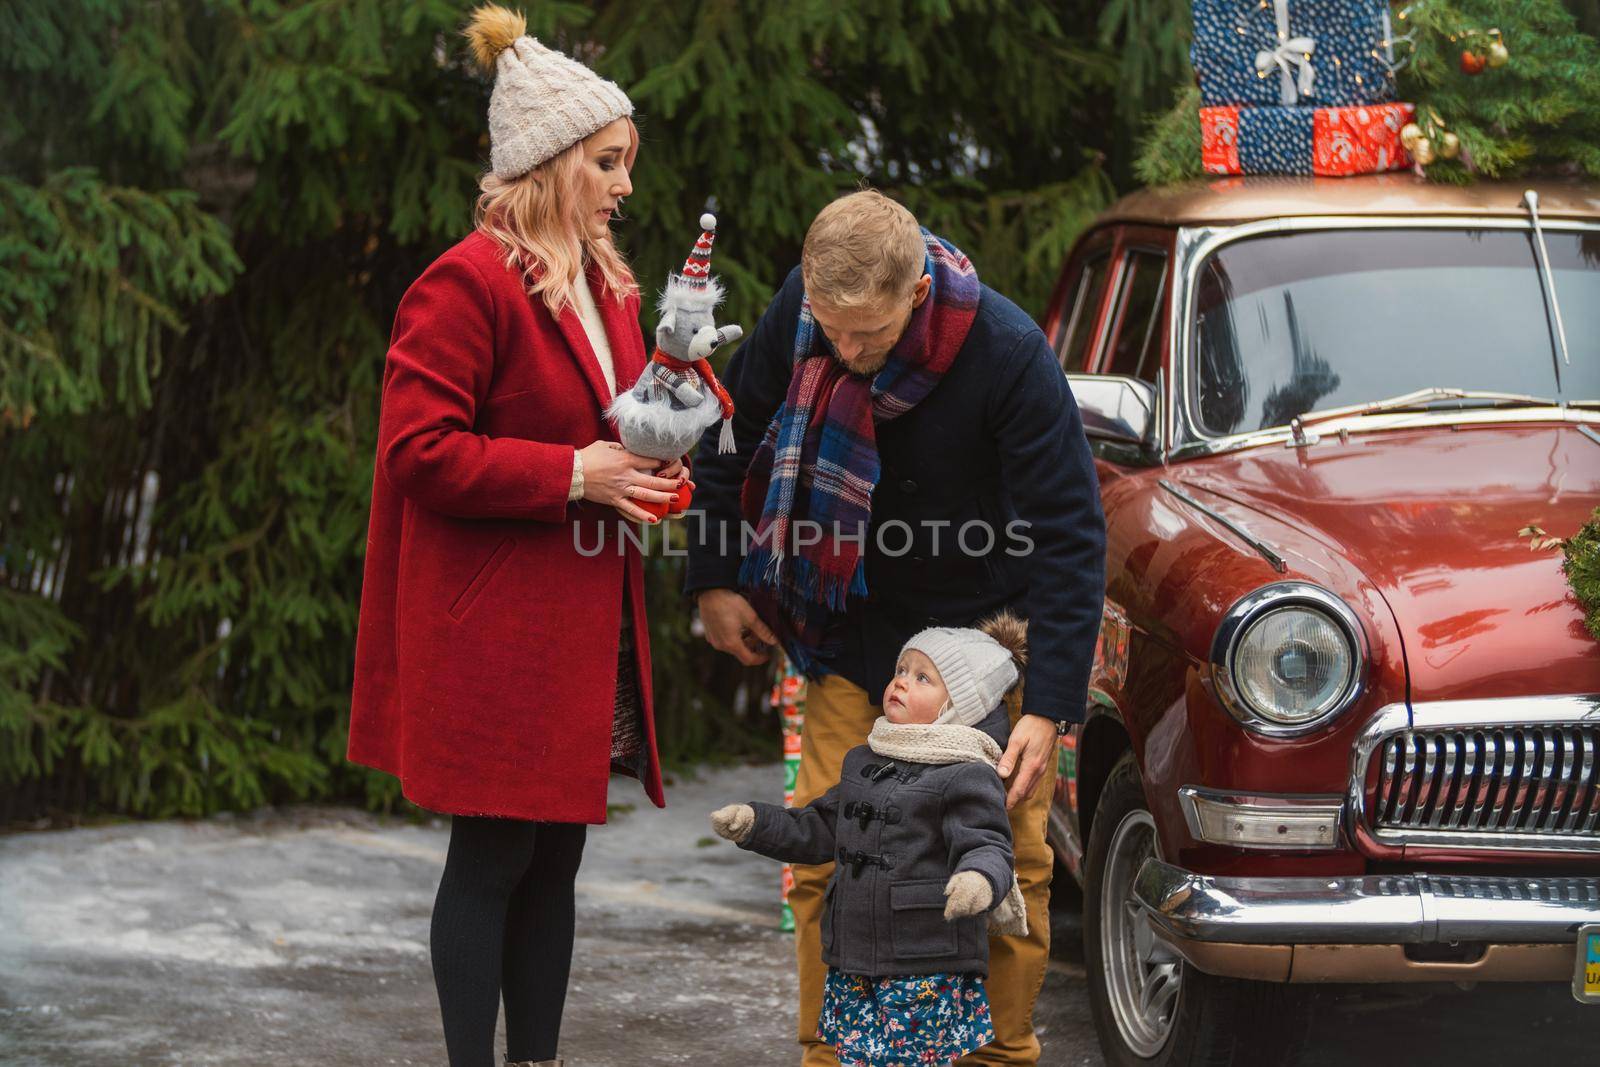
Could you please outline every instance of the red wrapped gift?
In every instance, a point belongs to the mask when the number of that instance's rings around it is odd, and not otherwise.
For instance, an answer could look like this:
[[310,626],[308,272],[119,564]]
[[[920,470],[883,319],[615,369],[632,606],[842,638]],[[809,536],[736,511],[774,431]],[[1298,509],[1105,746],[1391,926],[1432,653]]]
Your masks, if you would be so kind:
[[1199,112],[1202,136],[1202,161],[1205,172],[1215,174],[1242,174],[1238,148],[1238,107],[1232,106],[1201,107]]
[[1414,119],[1415,107],[1407,102],[1390,104],[1317,109],[1313,118],[1313,172],[1318,175],[1339,176],[1380,172],[1408,167],[1412,161],[1401,142],[1400,130]]

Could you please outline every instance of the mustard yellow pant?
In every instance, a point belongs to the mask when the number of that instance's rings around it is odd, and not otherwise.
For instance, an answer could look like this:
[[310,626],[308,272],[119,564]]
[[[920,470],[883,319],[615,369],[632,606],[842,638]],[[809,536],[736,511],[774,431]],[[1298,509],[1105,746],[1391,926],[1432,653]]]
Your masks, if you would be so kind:
[[[993,937],[990,941],[990,972],[987,988],[996,1040],[960,1062],[961,1066],[1037,1064],[1041,1048],[1033,1031],[1033,1009],[1047,970],[1050,937],[1048,907],[1053,858],[1045,834],[1055,774],[1054,758],[1033,796],[1010,812],[1017,874],[1027,909],[1028,937]],[[801,760],[795,792],[796,805],[810,803],[838,781],[844,754],[865,741],[878,712],[863,689],[834,674],[808,683]],[[815,1037],[826,971],[821,958],[819,919],[821,901],[833,864],[794,867],[794,883],[788,898],[794,914],[800,995],[798,1038],[803,1048],[802,1067],[839,1067],[832,1048]],[[1009,702],[1013,723],[1020,712],[1020,696],[1014,694]]]

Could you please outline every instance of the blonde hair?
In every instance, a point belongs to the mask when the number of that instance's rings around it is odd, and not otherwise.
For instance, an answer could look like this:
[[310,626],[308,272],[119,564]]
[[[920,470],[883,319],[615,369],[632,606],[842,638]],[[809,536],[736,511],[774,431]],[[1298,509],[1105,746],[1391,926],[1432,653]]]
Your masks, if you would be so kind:
[[[608,288],[620,303],[639,291],[631,270],[609,236],[597,239],[589,234],[578,194],[585,154],[581,140],[537,167],[511,180],[487,172],[480,180],[480,191],[475,210],[475,227],[501,245],[506,253],[506,267],[520,270],[529,296],[541,298],[553,316],[576,304],[576,285],[588,262],[596,265]],[[630,159],[638,143],[637,130],[629,119]]]
[[823,208],[808,229],[802,249],[801,266],[807,294],[814,300],[833,307],[848,308],[877,305],[908,295],[925,270],[926,246],[916,218],[903,206],[874,189],[845,195]]

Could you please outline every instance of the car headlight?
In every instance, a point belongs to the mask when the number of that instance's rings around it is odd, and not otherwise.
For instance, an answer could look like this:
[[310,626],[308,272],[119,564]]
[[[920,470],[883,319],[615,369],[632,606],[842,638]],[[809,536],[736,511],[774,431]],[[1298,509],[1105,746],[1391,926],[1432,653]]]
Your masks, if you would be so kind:
[[1224,706],[1243,724],[1261,733],[1291,737],[1320,727],[1348,707],[1360,692],[1365,665],[1363,632],[1352,610],[1324,588],[1304,582],[1282,582],[1257,589],[1230,608],[1217,630],[1212,649],[1213,679]]

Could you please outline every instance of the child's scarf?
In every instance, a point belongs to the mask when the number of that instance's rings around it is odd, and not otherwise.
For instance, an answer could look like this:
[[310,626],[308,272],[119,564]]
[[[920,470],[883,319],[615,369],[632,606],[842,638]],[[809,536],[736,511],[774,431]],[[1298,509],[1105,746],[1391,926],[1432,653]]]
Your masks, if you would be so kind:
[[[751,461],[743,487],[741,505],[745,519],[756,524],[755,541],[740,571],[740,585],[760,616],[775,631],[797,669],[810,676],[818,655],[836,651],[839,641],[834,626],[851,595],[866,595],[863,556],[869,531],[871,498],[881,471],[874,426],[910,410],[937,385],[954,360],[972,326],[980,297],[976,271],[961,250],[923,229],[931,289],[882,369],[869,380],[843,369],[812,316],[808,299],[802,304],[796,336],[793,375],[784,404],[775,415]],[[796,539],[794,521],[804,519],[816,526]]]

